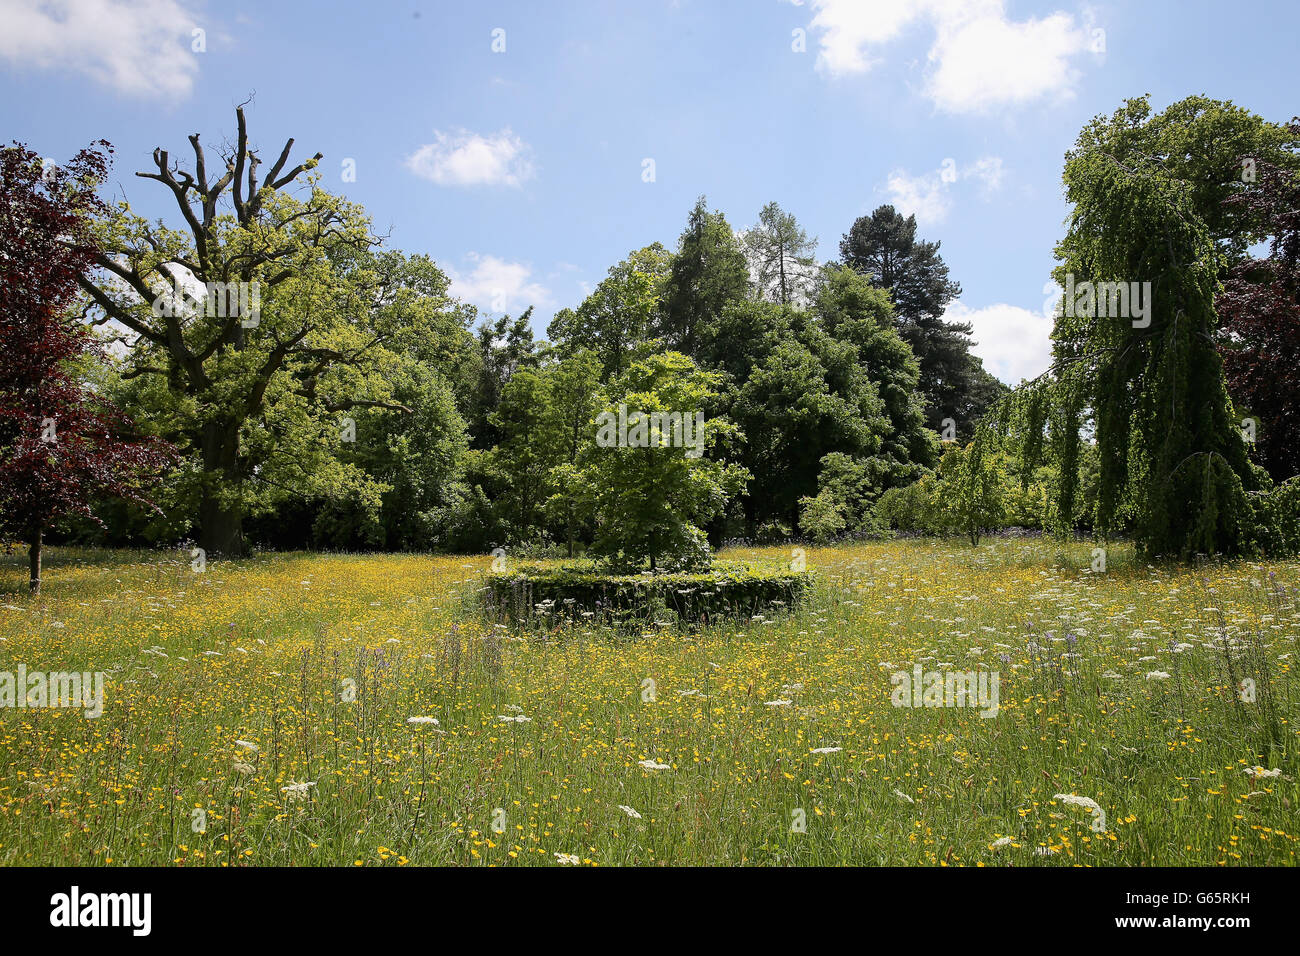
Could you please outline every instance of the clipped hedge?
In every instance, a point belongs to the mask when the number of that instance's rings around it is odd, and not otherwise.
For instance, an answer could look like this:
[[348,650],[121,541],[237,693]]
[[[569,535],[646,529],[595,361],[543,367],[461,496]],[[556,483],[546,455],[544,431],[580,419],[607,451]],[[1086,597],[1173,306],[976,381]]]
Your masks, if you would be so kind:
[[717,562],[709,572],[611,574],[590,562],[564,565],[527,565],[487,575],[484,597],[489,613],[499,621],[555,623],[562,619],[600,623],[647,623],[670,620],[705,623],[717,617],[747,617],[792,608],[805,599],[812,586],[812,572],[767,568],[740,562]]

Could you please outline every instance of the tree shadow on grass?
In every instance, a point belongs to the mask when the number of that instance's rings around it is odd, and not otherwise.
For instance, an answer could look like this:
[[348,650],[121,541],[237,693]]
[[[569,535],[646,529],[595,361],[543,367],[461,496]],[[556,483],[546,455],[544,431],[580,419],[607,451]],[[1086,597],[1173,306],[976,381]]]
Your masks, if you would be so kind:
[[[107,570],[138,565],[144,556],[153,552],[77,547],[51,547],[47,545],[42,551],[42,593],[47,597],[51,588],[57,589],[64,572],[78,568],[92,567]],[[0,599],[9,600],[30,597],[28,551],[25,546],[17,545],[10,552],[0,547]]]

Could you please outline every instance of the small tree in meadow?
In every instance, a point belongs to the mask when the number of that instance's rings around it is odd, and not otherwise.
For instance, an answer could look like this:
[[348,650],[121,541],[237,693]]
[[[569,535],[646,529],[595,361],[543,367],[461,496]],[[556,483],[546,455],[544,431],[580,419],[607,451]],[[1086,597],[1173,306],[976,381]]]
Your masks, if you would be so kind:
[[90,502],[102,497],[121,497],[147,505],[141,493],[146,480],[169,459],[168,445],[134,434],[134,425],[114,406],[83,383],[79,366],[98,356],[98,345],[71,310],[78,296],[78,279],[89,266],[94,250],[88,223],[102,209],[94,192],[107,173],[109,146],[103,141],[63,166],[54,166],[20,144],[0,150],[0,351],[5,357],[0,366],[0,534],[18,538],[29,546],[30,592],[40,591],[42,548],[45,533],[58,519],[77,514],[91,517]]
[[800,529],[815,541],[822,542],[828,541],[844,531],[847,524],[839,504],[829,490],[824,489],[816,496],[805,496],[800,499]]
[[607,556],[619,568],[704,568],[709,562],[708,540],[699,525],[720,514],[729,498],[741,492],[750,474],[743,467],[710,459],[705,452],[722,438],[738,434],[735,425],[703,415],[714,394],[720,376],[699,370],[687,356],[669,351],[632,363],[605,391],[601,410],[592,420],[593,439],[585,444],[575,465],[561,469],[557,477],[579,513],[592,517],[596,528],[593,552]]
[[1002,527],[1007,519],[1003,491],[1009,480],[996,449],[992,446],[986,432],[980,431],[971,443],[964,447],[953,446],[944,454],[939,467],[941,481],[937,495],[939,503],[957,529],[967,536],[973,546],[977,546],[984,532]]

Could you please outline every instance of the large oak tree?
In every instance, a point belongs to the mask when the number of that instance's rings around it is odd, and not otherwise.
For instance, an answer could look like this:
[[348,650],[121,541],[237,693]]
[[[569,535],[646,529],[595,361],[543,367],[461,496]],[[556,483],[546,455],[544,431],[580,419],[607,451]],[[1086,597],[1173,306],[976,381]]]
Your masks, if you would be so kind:
[[207,551],[237,555],[246,549],[242,520],[296,498],[359,499],[376,508],[385,487],[337,452],[347,440],[366,441],[348,415],[358,409],[410,410],[393,395],[394,368],[416,359],[436,365],[464,332],[460,318],[447,308],[447,279],[428,259],[382,251],[362,208],[324,190],[315,171],[322,154],[295,162],[290,138],[268,168],[250,139],[243,107],[236,109],[237,136],[210,155],[197,133],[191,136],[188,167],[160,147],[153,152],[153,168],[136,174],[168,191],[178,216],[177,226],[147,221],[122,202],[102,229],[96,274],[82,281],[102,323],[118,332],[129,353],[122,379],[187,456],[188,467],[179,478],[180,491],[198,514],[198,540]]

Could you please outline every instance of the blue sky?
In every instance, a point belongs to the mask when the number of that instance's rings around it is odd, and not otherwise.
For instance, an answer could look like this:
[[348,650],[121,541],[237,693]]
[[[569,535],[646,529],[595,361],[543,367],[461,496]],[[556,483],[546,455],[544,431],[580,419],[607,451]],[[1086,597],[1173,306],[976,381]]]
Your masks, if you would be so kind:
[[[989,0],[639,0],[635,2],[206,2],[190,0],[0,0],[0,121],[6,134],[58,161],[98,137],[117,147],[113,189],[146,215],[176,215],[160,185],[135,178],[159,144],[183,157],[196,130],[212,148],[234,132],[234,106],[250,97],[249,130],[268,165],[290,135],[301,158],[321,150],[324,185],[364,204],[394,247],[432,255],[453,278],[454,292],[489,313],[537,307],[539,333],[555,309],[574,305],[628,251],[657,240],[672,247],[698,194],[739,228],[753,224],[763,203],[776,200],[820,240],[819,257],[831,259],[853,219],[888,201],[917,216],[923,238],[936,239],[963,293],[951,316],[975,322],[979,353],[993,372],[1012,383],[1047,366],[1046,283],[1066,212],[1060,185],[1061,156],[1090,116],[1115,109],[1125,97],[1149,93],[1157,109],[1193,92],[1231,100],[1279,122],[1297,111],[1293,45],[1300,34],[1300,4],[1268,0],[1233,9],[1206,0],[1091,4]],[[343,181],[347,160],[355,166],[355,181]]]

